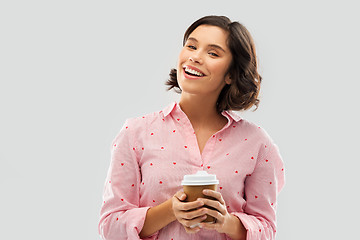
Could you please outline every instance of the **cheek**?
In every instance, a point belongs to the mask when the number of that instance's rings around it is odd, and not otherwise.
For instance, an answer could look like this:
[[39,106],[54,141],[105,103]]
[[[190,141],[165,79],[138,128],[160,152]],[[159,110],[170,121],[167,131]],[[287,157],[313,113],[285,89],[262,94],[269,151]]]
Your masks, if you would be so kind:
[[225,75],[227,72],[230,65],[230,62],[228,61],[224,61],[220,62],[213,63],[211,67],[213,72],[214,72],[218,75],[225,76]]
[[227,65],[220,63],[215,63],[213,64],[209,66],[208,65],[209,71],[211,68],[211,71],[217,75],[223,76],[225,73],[227,69]]
[[184,47],[180,52],[178,58],[179,65],[182,61],[183,63],[185,59],[186,60],[188,56],[187,57],[187,53],[184,49]]
[[188,52],[183,49],[182,49],[179,54],[178,59],[177,68],[178,78],[179,80],[179,74],[181,70],[182,72],[182,67],[185,62],[186,62],[189,57],[189,56]]

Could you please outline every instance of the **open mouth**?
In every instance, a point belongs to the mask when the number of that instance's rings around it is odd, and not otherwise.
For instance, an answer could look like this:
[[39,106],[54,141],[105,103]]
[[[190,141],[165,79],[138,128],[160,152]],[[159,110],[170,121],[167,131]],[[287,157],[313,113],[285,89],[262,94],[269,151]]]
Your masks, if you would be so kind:
[[185,66],[184,69],[185,73],[191,76],[198,77],[202,77],[206,75],[201,72],[189,67],[190,66]]

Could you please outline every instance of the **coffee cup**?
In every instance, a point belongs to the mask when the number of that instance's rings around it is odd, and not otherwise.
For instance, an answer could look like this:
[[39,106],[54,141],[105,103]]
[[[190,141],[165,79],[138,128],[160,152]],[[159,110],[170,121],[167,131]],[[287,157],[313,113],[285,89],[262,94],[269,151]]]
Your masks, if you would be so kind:
[[[203,189],[208,189],[216,191],[217,190],[217,186],[220,182],[216,179],[216,175],[210,174],[209,174],[205,171],[199,171],[195,174],[191,175],[185,175],[181,183],[182,187],[183,185],[183,190],[187,197],[185,200],[187,202],[195,201],[199,198],[205,198],[214,200],[218,200],[216,199],[211,197],[203,194]],[[213,223],[215,222],[215,218],[207,214],[207,218],[202,222],[208,222]],[[205,205],[205,207],[212,209],[215,209],[213,208]],[[191,226],[194,227],[196,226]]]

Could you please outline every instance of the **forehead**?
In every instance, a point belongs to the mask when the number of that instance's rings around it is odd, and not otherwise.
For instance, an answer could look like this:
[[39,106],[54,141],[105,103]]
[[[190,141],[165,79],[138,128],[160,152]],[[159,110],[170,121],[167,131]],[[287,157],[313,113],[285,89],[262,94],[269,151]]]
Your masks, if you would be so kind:
[[200,25],[190,34],[188,38],[194,38],[199,42],[202,44],[211,45],[218,45],[225,49],[226,47],[227,49],[227,41],[229,33],[223,29],[219,27],[210,25]]

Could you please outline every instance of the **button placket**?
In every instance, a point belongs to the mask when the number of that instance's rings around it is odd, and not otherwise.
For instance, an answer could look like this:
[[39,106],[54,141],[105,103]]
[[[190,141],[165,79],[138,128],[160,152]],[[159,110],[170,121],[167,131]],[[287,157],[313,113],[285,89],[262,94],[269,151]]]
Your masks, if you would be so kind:
[[182,112],[180,117],[179,115],[181,114],[176,114],[174,117],[175,121],[178,122],[184,134],[185,139],[184,146],[187,145],[186,149],[190,152],[191,162],[196,162],[199,166],[204,163],[203,162],[201,156],[195,132],[190,121],[187,117],[185,113]]
[[[206,170],[211,168],[211,156],[212,151],[215,147],[215,145],[221,143],[223,140],[223,134],[222,134],[232,123],[233,122],[228,116],[224,115],[228,120],[227,124],[220,130],[214,134],[210,138],[206,144],[202,153],[202,158],[204,166],[202,167]],[[209,167],[210,165],[210,168],[207,167]]]
[[210,137],[207,141],[203,150],[201,157],[203,165],[204,170],[208,170],[209,169],[208,166],[210,160],[209,159],[211,156],[212,151],[214,148],[215,143],[217,138],[217,133],[216,133]]

